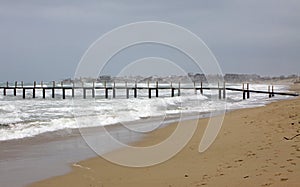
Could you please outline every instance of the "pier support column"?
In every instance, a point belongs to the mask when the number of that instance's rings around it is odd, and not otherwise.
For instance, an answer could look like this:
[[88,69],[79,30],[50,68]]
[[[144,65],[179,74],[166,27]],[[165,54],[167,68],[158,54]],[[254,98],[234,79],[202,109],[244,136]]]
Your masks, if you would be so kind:
[[43,99],[45,99],[45,88],[41,88],[43,89]]
[[117,97],[116,96],[115,81],[113,84],[113,98]]
[[200,87],[200,92],[202,96],[203,94],[203,85],[201,80]]
[[[92,98],[95,98],[95,82],[93,81],[92,94]],[[106,86],[106,83],[105,84]]]
[[105,98],[108,99],[108,88],[105,88]]
[[52,98],[55,98],[55,81],[51,82],[53,83],[52,88]]
[[134,94],[134,98],[137,98],[137,83],[135,82]]
[[182,95],[181,94],[181,90],[180,86],[181,86],[179,81],[178,86],[178,96]]
[[14,90],[14,96],[18,95],[17,94],[16,91],[17,93],[17,84],[18,84],[16,80]]
[[65,99],[65,89],[63,87],[62,91],[63,99]]
[[158,97],[158,81],[156,81],[156,97]]
[[6,96],[6,89],[7,88],[9,87],[8,84],[8,82],[6,82],[6,88],[5,88],[3,90],[3,95]]
[[26,95],[26,90],[27,89],[23,88],[23,99],[25,99]]
[[86,99],[86,90],[87,89],[83,88],[83,99]]
[[74,89],[75,86],[73,81],[72,84],[72,98],[76,97],[75,96]]
[[34,81],[33,94],[33,98],[35,98],[36,85],[36,81]]
[[172,88],[171,91],[171,97],[174,97],[175,93],[173,92],[175,92],[175,88]]
[[226,83],[224,81],[223,86],[223,99],[227,98],[226,97]]
[[245,86],[243,82],[242,88],[243,96],[243,100],[247,99],[246,98],[246,96],[245,93],[246,95],[245,90]]
[[152,92],[151,88],[148,88],[148,97],[151,98],[151,90]]
[[247,84],[247,99],[251,98],[250,97],[249,84],[248,82]]
[[129,90],[127,86],[127,82],[125,82],[126,93],[126,97],[128,100],[129,96]]
[[221,91],[222,93],[222,88],[221,90],[220,86],[218,81],[218,89],[219,95],[218,93],[220,101],[222,99],[221,95],[222,95]]

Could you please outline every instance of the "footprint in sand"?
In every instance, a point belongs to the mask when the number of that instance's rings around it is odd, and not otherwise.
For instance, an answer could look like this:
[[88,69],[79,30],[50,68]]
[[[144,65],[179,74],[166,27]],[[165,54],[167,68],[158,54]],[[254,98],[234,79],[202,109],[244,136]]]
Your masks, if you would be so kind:
[[293,170],[289,169],[286,170],[289,172],[293,172]]
[[244,160],[242,159],[239,159],[235,160],[235,162],[242,162]]
[[279,176],[283,173],[275,173],[274,176]]
[[268,182],[266,182],[261,185],[263,186],[270,186],[274,183]]
[[246,154],[247,157],[251,157],[257,155],[251,151],[248,151]]
[[285,177],[286,178],[282,178],[279,180],[283,181],[287,181],[289,179]]

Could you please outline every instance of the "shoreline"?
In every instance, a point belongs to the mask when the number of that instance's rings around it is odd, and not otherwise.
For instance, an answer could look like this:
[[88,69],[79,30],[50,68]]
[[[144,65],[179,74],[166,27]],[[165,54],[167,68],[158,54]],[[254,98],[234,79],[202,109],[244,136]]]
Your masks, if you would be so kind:
[[[298,120],[300,101],[299,97],[295,99],[273,102],[263,107],[240,109],[226,113],[224,123],[222,129],[213,145],[206,152],[199,154],[197,151],[197,146],[200,141],[199,137],[203,132],[207,119],[200,119],[196,134],[184,149],[180,153],[164,163],[146,168],[128,168],[115,165],[98,157],[93,158],[81,161],[72,166],[72,171],[65,175],[51,178],[31,184],[31,186],[52,186],[63,185],[84,186],[91,185],[102,186],[143,186],[186,186],[215,185],[227,184],[232,185],[242,184],[247,186],[255,184],[258,185],[295,185],[300,183],[297,177],[300,173],[299,163],[300,153],[300,146],[296,142],[288,147],[282,145],[300,140],[296,138],[292,141],[284,141],[282,136],[287,136],[291,124],[287,124],[287,127],[282,127],[279,122],[290,120],[288,113],[286,118],[279,118],[278,114],[287,112],[287,108],[296,115],[296,120]],[[169,125],[151,133],[148,136],[133,145],[140,146],[152,145],[164,138],[174,129],[174,125]],[[282,149],[288,149],[289,154],[283,153],[275,143],[279,143]],[[196,166],[188,160],[204,165],[203,168]],[[275,121],[277,126],[270,126],[270,121]],[[229,145],[220,146],[222,141],[229,143]],[[286,160],[279,160],[281,153]],[[114,151],[121,154],[124,149]],[[263,119],[268,115],[271,119]],[[292,128],[296,128],[298,124],[292,126]],[[236,147],[238,143],[242,148]],[[243,137],[241,134],[250,135]],[[238,168],[243,168],[241,173]],[[273,153],[267,153],[271,149]],[[230,170],[236,171],[231,174]],[[292,104],[294,108],[288,106]],[[257,118],[258,114],[262,118]],[[258,138],[257,134],[262,134]],[[261,162],[261,166],[256,165]],[[250,168],[244,167],[244,164]],[[231,125],[238,123],[236,126]],[[179,171],[174,170],[176,167]],[[233,180],[237,177],[238,180]]]

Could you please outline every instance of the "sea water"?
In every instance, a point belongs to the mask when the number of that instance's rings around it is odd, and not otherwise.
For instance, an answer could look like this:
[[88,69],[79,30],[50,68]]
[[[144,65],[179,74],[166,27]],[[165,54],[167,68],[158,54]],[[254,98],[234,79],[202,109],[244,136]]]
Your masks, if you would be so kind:
[[[103,90],[96,90],[96,98],[91,98],[91,92],[87,90],[87,99],[82,99],[82,90],[75,90],[76,97],[72,100],[71,93],[71,89],[66,91],[66,99],[63,100],[61,90],[56,90],[55,100],[51,98],[51,91],[46,91],[46,99],[42,99],[42,90],[36,89],[36,98],[32,99],[32,90],[26,90],[26,99],[22,99],[22,90],[18,90],[17,96],[13,96],[12,90],[7,90],[7,97],[0,93],[0,141],[4,141],[32,137],[45,133],[52,132],[54,133],[63,130],[110,125],[148,119],[152,118],[162,122],[168,119],[173,119],[180,118],[181,114],[195,114],[207,113],[218,110],[224,106],[223,100],[218,101],[210,98],[218,95],[218,90],[204,90],[204,95],[200,95],[199,90],[196,96],[194,89],[182,89],[179,96],[171,97],[170,89],[159,90],[159,96],[157,99],[153,91],[151,100],[148,97],[148,90],[138,90],[138,98],[133,98],[133,91],[130,91],[130,98],[126,99],[126,91],[123,89],[116,90],[116,99],[111,98],[112,93],[110,93],[109,98],[105,99]],[[250,99],[242,100],[242,92],[232,91],[226,91],[226,110],[230,110],[242,108],[261,106],[278,99],[286,99],[290,96],[281,96],[277,95],[270,99],[267,94],[251,93]],[[268,90],[268,85],[264,84],[250,84],[250,90]],[[275,85],[274,88],[276,92],[285,92],[290,88],[286,85]],[[241,84],[226,84],[227,87],[236,88],[241,88]],[[157,127],[152,127],[144,131],[151,130]],[[182,84],[181,87],[190,86]]]

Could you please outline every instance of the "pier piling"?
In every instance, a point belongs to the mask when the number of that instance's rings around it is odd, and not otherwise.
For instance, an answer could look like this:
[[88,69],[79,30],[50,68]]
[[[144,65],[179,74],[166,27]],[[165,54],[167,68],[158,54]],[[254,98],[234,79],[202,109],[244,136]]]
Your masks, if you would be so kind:
[[223,87],[223,99],[227,98],[226,97],[226,84],[224,80]]
[[243,99],[244,101],[246,99],[245,88],[244,82],[242,85]]
[[15,97],[17,94],[17,89],[16,89],[18,84],[17,81],[15,81],[14,94]]
[[249,83],[247,83],[247,99],[251,98],[250,97],[249,87]]
[[34,81],[33,94],[32,93],[33,97],[34,99],[36,96],[35,94],[36,90],[36,81]]
[[117,97],[116,96],[115,81],[113,84],[113,98]]
[[134,98],[137,98],[137,82],[135,82],[134,93]]
[[52,84],[53,87],[52,88],[52,98],[55,98],[55,81],[52,82],[53,86]]

